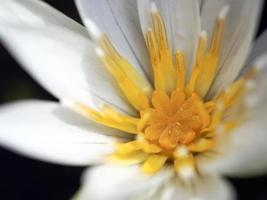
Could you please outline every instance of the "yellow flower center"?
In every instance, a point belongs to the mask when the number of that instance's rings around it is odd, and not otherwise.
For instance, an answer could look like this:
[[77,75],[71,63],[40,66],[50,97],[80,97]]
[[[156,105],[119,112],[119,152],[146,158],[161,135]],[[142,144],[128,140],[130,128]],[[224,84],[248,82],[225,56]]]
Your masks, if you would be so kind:
[[[151,26],[146,33],[146,43],[150,57],[154,81],[153,90],[146,79],[140,75],[126,59],[118,53],[106,35],[102,34],[94,34],[98,46],[97,53],[118,84],[119,87],[129,102],[137,111],[138,115],[134,117],[120,112],[110,106],[104,105],[101,111],[95,110],[85,105],[77,104],[77,108],[84,114],[91,119],[106,126],[131,134],[130,140],[116,144],[116,150],[110,158],[115,161],[126,164],[143,163],[141,169],[147,173],[154,173],[161,169],[166,163],[171,163],[182,178],[186,179],[194,174],[196,166],[195,157],[199,155],[210,151],[217,143],[217,135],[221,132],[228,132],[237,125],[240,120],[227,117],[228,109],[234,107],[239,116],[242,111],[241,97],[244,92],[244,85],[246,78],[238,80],[223,91],[208,100],[207,96],[216,75],[225,18],[227,13],[227,7],[223,8],[215,21],[214,32],[208,48],[206,32],[200,33],[194,66],[189,77],[184,55],[182,51],[178,50],[172,55],[169,45],[163,19],[153,3],[151,13]],[[91,24],[92,33],[99,33],[95,24]]]
[[198,95],[194,93],[187,99],[184,92],[178,89],[171,93],[170,97],[162,91],[157,91],[153,92],[152,101],[153,107],[148,109],[144,112],[148,114],[149,118],[147,122],[147,127],[143,130],[145,139],[151,143],[159,146],[163,149],[168,150],[172,150],[176,148],[179,144],[189,144],[199,137],[201,136],[201,131],[208,127],[210,123],[210,117],[208,112],[205,107],[205,105]]

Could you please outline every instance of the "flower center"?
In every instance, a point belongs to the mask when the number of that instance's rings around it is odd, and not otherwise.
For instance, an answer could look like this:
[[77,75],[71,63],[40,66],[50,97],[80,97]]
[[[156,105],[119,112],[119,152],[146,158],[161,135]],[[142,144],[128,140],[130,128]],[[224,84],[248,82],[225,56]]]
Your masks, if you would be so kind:
[[182,144],[186,145],[191,143],[199,137],[201,136],[201,131],[205,129],[209,125],[210,121],[210,117],[208,112],[205,107],[205,105],[202,101],[197,94],[193,94],[187,99],[184,92],[180,90],[176,90],[171,93],[170,97],[165,93],[161,91],[157,91],[153,92],[152,101],[153,107],[146,110],[145,112],[148,113],[149,117],[147,122],[147,126],[144,130],[144,136],[150,143],[158,145],[162,148],[166,150],[171,150],[175,149],[178,145]]
[[129,164],[138,163],[143,163],[141,169],[147,173],[154,173],[161,169],[166,163],[171,163],[182,178],[187,178],[196,172],[196,166],[195,157],[210,151],[218,143],[217,136],[223,132],[228,132],[238,124],[240,119],[235,120],[225,116],[230,108],[234,108],[235,112],[240,114],[243,108],[239,101],[244,92],[245,79],[239,79],[223,91],[211,98],[206,98],[214,80],[217,70],[220,47],[223,33],[223,27],[228,8],[224,7],[215,20],[214,32],[208,49],[207,45],[207,36],[205,32],[200,33],[194,64],[192,70],[187,69],[184,52],[178,50],[171,53],[163,19],[153,2],[150,9],[151,18],[151,24],[146,33],[146,43],[153,71],[154,88],[153,89],[146,79],[138,73],[134,67],[122,56],[118,53],[107,36],[99,31],[94,23],[87,21],[92,37],[98,45],[96,52],[116,81],[122,92],[132,106],[140,114],[136,118],[118,111],[110,106],[104,105],[101,110],[96,110],[85,105],[77,104],[77,108],[85,115],[91,119],[106,126],[131,134],[127,142],[117,142],[116,151],[111,155],[112,160]]

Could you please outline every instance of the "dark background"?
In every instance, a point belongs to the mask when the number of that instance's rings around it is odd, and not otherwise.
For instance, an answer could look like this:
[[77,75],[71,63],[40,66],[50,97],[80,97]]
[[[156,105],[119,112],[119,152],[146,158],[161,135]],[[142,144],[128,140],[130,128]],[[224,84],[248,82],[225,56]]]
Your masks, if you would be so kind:
[[[80,181],[80,176],[84,168],[74,167],[69,167],[45,163],[20,156],[4,149],[0,147],[0,199],[3,200],[62,200],[69,199],[79,187]],[[34,98],[54,100],[52,96],[51,96],[44,90],[28,75],[22,69],[0,44],[0,63],[1,67],[0,74],[0,104],[18,99]],[[243,200],[247,199],[260,200],[267,200],[267,175],[261,177],[241,179],[232,179],[230,180],[234,185],[238,193],[239,199]],[[45,0],[49,3],[67,15],[78,21],[80,21],[78,14],[73,1],[59,0]],[[267,6],[265,5],[263,14],[258,34],[260,34],[267,26]]]

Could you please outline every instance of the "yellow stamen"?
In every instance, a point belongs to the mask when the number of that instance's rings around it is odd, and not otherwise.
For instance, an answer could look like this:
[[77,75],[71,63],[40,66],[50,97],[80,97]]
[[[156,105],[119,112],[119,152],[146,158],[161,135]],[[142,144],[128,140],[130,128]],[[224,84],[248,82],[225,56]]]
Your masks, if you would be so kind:
[[141,111],[140,114],[140,120],[137,126],[138,131],[139,131],[141,132],[145,127],[146,126],[149,119],[151,115],[149,111],[147,110],[143,111]]
[[158,153],[162,152],[162,150],[158,145],[152,144],[151,144],[147,141],[143,141],[141,144],[144,152],[152,154],[150,153]]
[[151,13],[151,17],[153,25],[152,29],[149,29],[146,34],[146,41],[151,60],[151,62],[154,74],[154,85],[157,90],[162,90],[166,92],[171,92],[175,87],[176,81],[176,77],[175,70],[173,65],[171,53],[168,44],[168,40],[165,27],[163,20],[161,16],[156,10]]
[[164,165],[167,160],[168,157],[163,155],[152,155],[150,156],[149,156],[142,166],[142,171],[149,174],[153,174],[160,170]]
[[129,76],[129,72],[133,71],[133,69],[130,65],[130,64],[121,59],[118,61],[114,58],[110,56],[106,55],[102,53],[98,53],[98,54],[101,58],[105,64],[107,68],[113,76],[117,82],[120,88],[123,92],[129,101],[137,110],[141,110],[146,108],[149,106],[148,95],[149,91],[148,87],[147,87],[141,88],[143,87],[138,86],[139,81],[137,79],[137,73],[132,72],[133,76]]
[[149,155],[141,151],[136,151],[138,152],[129,153],[131,154],[126,154],[114,153],[108,157],[107,156],[107,160],[116,164],[127,165],[131,165],[141,163],[147,159],[148,156]]
[[211,112],[215,109],[216,105],[217,104],[213,101],[210,101],[205,103],[205,107],[208,113],[209,112],[210,113]]
[[110,41],[107,36],[103,35],[98,41],[100,46],[104,51],[104,54],[110,57],[116,64],[119,69],[124,72],[129,79],[135,84],[139,87],[139,89],[146,93],[150,92],[151,88],[150,89],[150,84],[144,79],[128,61],[118,53]]
[[[201,52],[201,59],[199,60],[203,60],[200,66],[200,74],[197,80],[196,85],[196,92],[202,97],[204,97],[207,93],[214,79],[217,69],[218,61],[220,50],[221,43],[223,35],[223,31],[225,22],[226,13],[225,8],[220,12],[224,13],[218,16],[215,23],[215,26],[211,43],[210,47],[207,53],[204,57],[204,61],[202,58],[203,57],[202,50],[200,50]],[[201,46],[201,42],[200,40],[200,45],[198,46]]]
[[239,79],[239,80],[235,82],[228,88],[227,89],[221,97],[222,101],[223,100],[226,107],[227,108],[232,106],[240,97],[243,91],[244,92],[243,88],[245,83],[245,79]]
[[203,139],[201,139],[195,143],[191,144],[188,146],[188,150],[190,150],[192,152],[197,152],[197,153],[201,152],[205,152],[211,149],[215,146],[215,141],[211,139],[201,138]]
[[194,178],[195,172],[195,165],[194,158],[192,154],[189,154],[189,155],[181,157],[177,157],[174,161],[174,165],[175,169],[182,180],[188,182],[186,181],[191,181],[192,178]]
[[220,101],[218,101],[216,105],[215,111],[210,115],[211,119],[211,123],[210,123],[209,127],[206,128],[201,131],[202,133],[204,132],[208,132],[214,130],[216,127],[220,122],[224,114],[225,109],[225,105],[224,102]]
[[175,63],[177,71],[177,79],[176,88],[182,90],[184,90],[185,84],[185,75],[186,65],[184,56],[182,52],[181,51],[177,51],[175,54]]
[[93,109],[82,104],[76,104],[76,108],[80,113],[93,120],[106,126],[114,128],[133,134],[138,134],[137,125],[139,120],[135,118],[125,115],[122,114],[107,106],[103,107],[102,111],[97,111]]
[[130,141],[132,142],[122,143],[117,143],[116,145],[116,149],[119,154],[128,154],[142,149],[141,143],[137,141]]
[[194,68],[190,77],[189,83],[187,84],[186,91],[188,96],[194,92],[195,91],[195,87],[197,80],[198,77],[200,73],[200,68],[196,67],[197,68]]

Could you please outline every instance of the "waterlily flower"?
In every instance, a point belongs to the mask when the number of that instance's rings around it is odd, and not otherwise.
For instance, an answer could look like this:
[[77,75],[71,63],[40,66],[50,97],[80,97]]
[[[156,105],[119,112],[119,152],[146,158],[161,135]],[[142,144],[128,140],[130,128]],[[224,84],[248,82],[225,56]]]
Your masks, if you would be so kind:
[[267,33],[263,33],[254,43],[255,34],[263,2],[259,0],[115,0],[75,0],[81,14],[85,27],[73,21],[42,1],[36,0],[0,0],[0,37],[2,42],[23,67],[28,72],[46,89],[57,98],[58,102],[31,100],[12,103],[2,106],[0,110],[0,144],[12,150],[34,158],[57,163],[72,165],[92,166],[85,173],[82,186],[75,198],[99,200],[112,199],[205,199],[210,200],[217,199],[226,200],[235,199],[234,189],[222,176],[238,177],[257,175],[266,172],[267,134],[266,73],[267,57],[266,51]]

